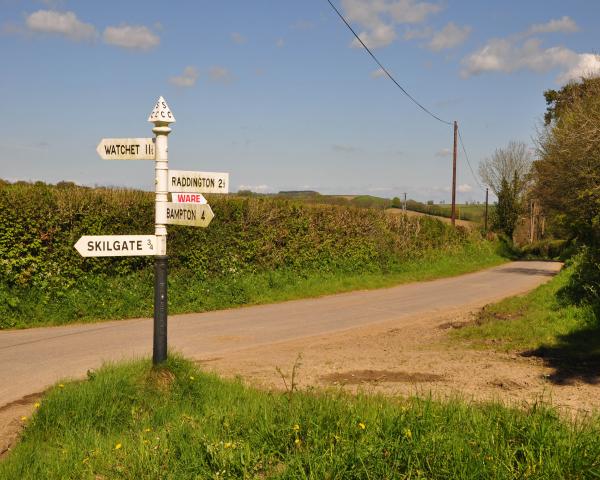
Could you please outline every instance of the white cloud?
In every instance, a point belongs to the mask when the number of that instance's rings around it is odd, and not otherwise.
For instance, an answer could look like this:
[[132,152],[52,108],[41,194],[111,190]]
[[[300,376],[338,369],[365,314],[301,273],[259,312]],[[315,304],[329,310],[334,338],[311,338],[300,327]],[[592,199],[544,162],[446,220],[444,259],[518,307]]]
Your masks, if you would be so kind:
[[[359,34],[359,37],[365,45],[371,49],[374,49],[386,46],[392,43],[396,39],[397,35],[394,29],[391,25],[382,24],[368,32],[364,31]],[[357,39],[354,39],[351,45],[356,48],[363,48]]]
[[31,31],[38,33],[44,33],[61,35],[75,41],[92,40],[96,37],[97,33],[96,29],[93,25],[80,21],[74,12],[69,11],[65,12],[61,12],[50,10],[39,10],[27,16],[25,22],[26,27]]
[[461,71],[463,78],[487,72],[497,72],[510,73],[521,70],[528,70],[540,73],[544,73],[554,70],[560,70],[555,80],[561,84],[573,80],[577,80],[584,76],[600,74],[600,56],[590,53],[579,53],[563,46],[558,46],[543,48],[541,40],[530,36],[534,34],[553,33],[571,33],[579,31],[579,27],[574,20],[567,16],[551,20],[546,23],[531,25],[526,31],[515,34],[505,38],[492,38],[482,47],[462,59],[463,67]]
[[557,78],[557,82],[561,84],[574,80],[579,80],[583,77],[598,75],[600,72],[600,55],[588,53],[577,54],[577,59],[569,69],[561,73]]
[[450,156],[452,154],[452,150],[449,148],[444,148],[435,153],[435,156],[438,157],[442,158]]
[[208,74],[211,80],[215,82],[222,83],[230,83],[233,79],[231,72],[227,68],[220,66],[213,66],[209,68]]
[[[345,17],[351,22],[356,23],[364,30],[358,34],[362,41],[370,48],[378,48],[386,46],[393,42],[397,37],[395,26],[402,24],[416,24],[424,22],[429,16],[442,10],[441,5],[427,2],[420,2],[416,0],[342,0],[342,7]],[[355,39],[352,43],[354,47],[361,45]]]
[[406,40],[423,39],[431,37],[433,33],[432,27],[424,27],[426,28],[421,28],[407,29],[402,37]]
[[468,37],[471,31],[471,27],[467,26],[462,27],[458,26],[452,22],[449,22],[443,29],[435,33],[428,44],[428,48],[434,51],[439,51],[453,48],[463,43]]
[[160,38],[155,34],[146,26],[136,26],[124,24],[116,27],[110,26],[104,30],[103,37],[105,43],[119,47],[130,49],[148,50],[160,44]]
[[247,40],[243,35],[238,32],[235,32],[231,33],[231,40],[235,43],[239,45],[244,44],[248,41]]
[[382,68],[378,68],[378,69],[374,71],[370,74],[371,78],[376,78],[374,79],[386,77],[387,76],[385,72]]
[[542,24],[535,24],[530,27],[528,31],[529,34],[546,33],[573,33],[579,31],[579,27],[574,20],[567,16],[564,16],[560,19],[553,19],[546,23]]
[[473,187],[468,184],[461,184],[457,186],[457,191],[460,193],[467,193],[472,191],[473,189]]
[[171,76],[169,79],[169,83],[179,87],[187,87],[185,88],[193,87],[196,83],[199,76],[199,72],[197,68],[193,66],[186,66],[181,76]]
[[600,61],[597,55],[586,53],[580,54],[562,46],[552,47],[545,49],[541,47],[541,41],[534,38],[527,39],[521,43],[515,38],[498,38],[489,40],[486,45],[462,60],[463,69],[461,73],[464,78],[486,72],[499,72],[510,73],[520,70],[530,70],[535,72],[544,73],[554,69],[561,69],[561,73],[557,76],[557,81],[561,83],[577,78],[583,74],[590,74],[597,73],[600,69]]
[[275,43],[276,47],[280,48],[284,47],[285,43],[284,39],[282,38],[278,38]]

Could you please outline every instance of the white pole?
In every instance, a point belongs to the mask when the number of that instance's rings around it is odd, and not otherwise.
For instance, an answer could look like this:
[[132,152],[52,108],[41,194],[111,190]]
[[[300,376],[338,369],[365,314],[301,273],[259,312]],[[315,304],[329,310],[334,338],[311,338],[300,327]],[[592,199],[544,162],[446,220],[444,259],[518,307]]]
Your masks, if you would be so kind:
[[166,213],[168,198],[168,136],[171,131],[169,124],[176,121],[163,97],[161,95],[148,119],[155,126],[152,130],[155,135],[155,234],[157,238],[157,253],[155,257],[154,320],[153,355],[153,364],[163,363],[167,358],[167,274],[168,268],[167,245]]

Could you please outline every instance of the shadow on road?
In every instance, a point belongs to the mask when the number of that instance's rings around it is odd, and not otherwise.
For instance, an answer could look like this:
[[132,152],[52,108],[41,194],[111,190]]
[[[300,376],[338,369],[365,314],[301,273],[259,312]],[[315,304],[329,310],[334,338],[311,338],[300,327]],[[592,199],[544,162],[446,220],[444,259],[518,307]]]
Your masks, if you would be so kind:
[[535,275],[551,277],[555,276],[558,272],[541,269],[523,267],[507,267],[509,268],[504,268],[494,271],[499,274],[515,273],[527,275]]
[[526,357],[536,357],[542,359],[545,365],[555,370],[548,379],[553,383],[559,385],[570,385],[576,381],[580,381],[591,384],[600,384],[600,325],[597,320],[593,326],[558,337],[558,345],[544,346],[520,354]]

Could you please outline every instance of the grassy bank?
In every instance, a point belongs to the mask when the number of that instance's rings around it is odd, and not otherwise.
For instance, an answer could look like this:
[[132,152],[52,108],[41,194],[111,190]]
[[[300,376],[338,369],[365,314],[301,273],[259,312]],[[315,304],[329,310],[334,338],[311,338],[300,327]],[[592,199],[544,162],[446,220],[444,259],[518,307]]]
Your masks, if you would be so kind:
[[563,270],[553,279],[525,296],[508,298],[498,303],[485,307],[475,322],[468,326],[451,332],[451,336],[456,340],[476,348],[491,348],[502,351],[516,352],[522,355],[541,358],[547,366],[554,368],[550,380],[556,383],[568,383],[574,380],[595,383],[600,381],[600,326],[597,308],[585,303],[573,302],[568,293],[578,266],[573,264]]
[[[214,310],[245,305],[268,303],[323,295],[359,289],[380,288],[413,281],[433,279],[465,273],[500,264],[507,260],[496,252],[497,244],[488,242],[476,242],[457,247],[451,252],[433,250],[423,257],[388,265],[387,269],[375,268],[366,269],[363,273],[342,270],[330,271],[307,270],[302,272],[289,268],[275,270],[268,272],[238,272],[225,276],[208,277],[174,271],[169,277],[169,310],[171,314]],[[0,284],[0,328],[22,328],[101,320],[151,316],[153,307],[153,279],[151,267],[144,271],[115,276],[98,273],[82,275],[78,282],[64,290],[49,292],[39,288],[9,288]]]
[[474,405],[458,401],[438,402],[426,399],[392,399],[376,396],[352,396],[338,392],[320,393],[276,393],[259,391],[202,373],[185,360],[171,358],[164,368],[153,370],[147,361],[104,368],[90,373],[87,381],[55,386],[42,401],[32,418],[22,420],[27,424],[21,442],[0,465],[0,478],[39,479],[167,479],[276,478],[281,479],[490,478],[501,479],[524,478],[590,478],[600,475],[600,424],[597,418],[570,424],[542,405],[523,411],[494,404]]
[[473,346],[488,347],[510,351],[519,350],[528,350],[559,345],[562,338],[576,331],[594,328],[596,321],[593,308],[583,305],[574,305],[562,299],[560,293],[569,284],[573,269],[569,268],[562,270],[555,278],[526,295],[508,298],[496,304],[488,305],[483,309],[475,323],[452,333],[454,337],[471,342]]

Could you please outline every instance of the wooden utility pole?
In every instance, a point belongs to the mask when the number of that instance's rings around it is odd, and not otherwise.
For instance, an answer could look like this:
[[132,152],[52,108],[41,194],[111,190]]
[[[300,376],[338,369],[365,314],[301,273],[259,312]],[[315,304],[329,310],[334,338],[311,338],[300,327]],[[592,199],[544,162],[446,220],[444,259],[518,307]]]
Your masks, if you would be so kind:
[[405,213],[407,209],[407,192],[403,192],[404,194],[404,202],[403,209]]
[[451,218],[451,222],[454,227],[456,218],[456,174],[457,152],[457,138],[458,126],[456,121],[454,121],[454,135],[453,158],[453,164],[452,187],[452,197]]
[[485,207],[485,215],[484,230],[486,233],[487,235],[488,229],[488,194],[489,190],[490,189],[486,188]]

